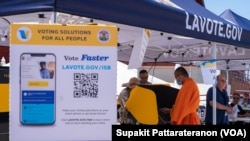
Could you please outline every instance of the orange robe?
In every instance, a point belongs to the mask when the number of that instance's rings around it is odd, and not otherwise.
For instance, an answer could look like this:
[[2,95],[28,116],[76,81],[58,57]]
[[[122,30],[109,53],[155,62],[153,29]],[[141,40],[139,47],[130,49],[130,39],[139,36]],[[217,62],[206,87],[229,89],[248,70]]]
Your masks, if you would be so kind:
[[199,125],[201,124],[200,119],[196,111],[199,108],[200,98],[199,90],[195,82],[192,78],[188,78],[184,83],[179,91],[172,109],[170,114],[171,118],[171,123],[175,123],[177,125]]

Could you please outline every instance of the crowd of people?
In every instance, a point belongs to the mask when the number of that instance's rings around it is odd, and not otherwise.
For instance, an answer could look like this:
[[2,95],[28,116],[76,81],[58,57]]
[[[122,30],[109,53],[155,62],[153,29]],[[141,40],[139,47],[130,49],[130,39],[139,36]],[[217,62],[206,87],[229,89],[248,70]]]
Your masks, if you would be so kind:
[[[175,78],[182,86],[179,91],[176,98],[174,105],[171,109],[169,108],[164,108],[164,107],[160,109],[163,113],[168,114],[170,114],[171,118],[170,124],[177,125],[185,124],[186,125],[200,125],[201,123],[196,111],[199,106],[200,97],[199,96],[199,91],[198,87],[193,79],[189,77],[187,70],[183,67],[180,67],[175,70],[174,74]],[[129,98],[130,92],[136,85],[151,85],[152,83],[148,81],[148,73],[146,70],[142,70],[139,72],[138,79],[134,77],[129,80],[129,82],[124,84],[123,86],[125,87],[120,93],[118,97],[118,103],[120,104],[120,108],[118,110],[119,118],[118,120],[120,124],[136,124],[138,123],[131,113],[130,113],[126,107],[126,102]]]
[[[250,113],[249,113],[242,108],[242,104],[246,105],[250,104],[250,102],[248,103],[247,103],[249,99],[249,95],[248,93],[244,93],[244,99],[240,104],[240,101],[241,97],[239,93],[235,92],[232,95],[232,100],[230,104],[230,97],[226,89],[227,84],[226,83],[226,76],[223,74],[219,74],[216,79],[216,85],[215,89],[216,93],[214,94],[213,91],[213,87],[209,88],[207,92],[206,99],[206,108],[205,125],[221,125],[238,124],[238,123],[242,124],[246,124],[245,122],[239,121],[236,120],[237,117],[250,117]],[[213,119],[213,112],[214,108],[216,112],[216,116],[214,121]],[[215,95],[216,100],[213,104],[214,95]]]
[[[206,101],[205,120],[201,122],[201,119],[197,112],[199,108],[200,100],[200,93],[196,82],[189,75],[187,71],[184,67],[178,67],[174,72],[174,76],[177,82],[177,83],[181,85],[174,103],[172,108],[164,107],[159,109],[162,113],[170,115],[170,119],[169,124],[174,125],[219,125],[240,124],[245,124],[245,122],[240,122],[234,121],[232,122],[231,118],[242,117],[250,117],[250,113],[244,110],[242,106],[250,105],[249,93],[245,93],[242,99],[240,94],[236,92],[232,94],[232,101],[230,101],[230,97],[226,89],[227,85],[226,75],[222,74],[217,75],[216,80],[216,85],[209,88],[206,95]],[[126,107],[126,102],[129,98],[131,90],[138,85],[151,85],[152,83],[148,81],[148,71],[144,69],[139,71],[138,77],[134,77],[130,78],[129,82],[123,84],[124,89],[120,93],[118,97],[118,101],[119,105],[118,110],[118,122],[121,124],[140,124],[136,119],[130,112]],[[213,100],[215,95],[216,101]],[[215,117],[214,116],[214,111],[216,112]]]

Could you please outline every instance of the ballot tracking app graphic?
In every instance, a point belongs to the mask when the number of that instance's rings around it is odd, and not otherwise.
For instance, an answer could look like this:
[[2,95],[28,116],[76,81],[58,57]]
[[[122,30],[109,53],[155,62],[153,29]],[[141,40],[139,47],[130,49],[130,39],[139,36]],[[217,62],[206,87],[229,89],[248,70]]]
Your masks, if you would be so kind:
[[55,108],[56,106],[55,101],[56,91],[55,87],[56,83],[56,72],[55,68],[56,62],[56,58],[54,54],[48,53],[22,53],[20,57],[20,81],[21,85],[20,90],[20,121],[22,125],[51,125],[55,123]]

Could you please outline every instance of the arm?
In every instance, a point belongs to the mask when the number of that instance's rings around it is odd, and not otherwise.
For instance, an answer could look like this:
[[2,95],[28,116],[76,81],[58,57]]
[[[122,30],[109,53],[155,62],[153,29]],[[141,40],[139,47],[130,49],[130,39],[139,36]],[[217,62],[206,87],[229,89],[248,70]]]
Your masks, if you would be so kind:
[[250,117],[250,113],[247,113],[243,114],[239,114],[236,116],[241,117]]
[[171,111],[171,109],[169,108],[162,108],[159,110],[165,114],[169,114]]
[[242,108],[239,104],[238,106],[237,104],[238,108],[239,111],[237,116],[240,117],[249,117],[250,115],[250,113],[247,112],[243,109]]
[[[218,109],[227,111],[227,113],[230,113],[228,114],[232,113],[232,108],[230,106],[221,104],[221,103],[216,102],[216,108]],[[210,99],[209,104],[212,108],[213,106],[213,101],[211,100]]]
[[127,88],[123,89],[120,93],[118,97],[118,100],[121,106],[124,107],[125,107],[126,102],[128,98],[127,96],[127,92],[126,89]]

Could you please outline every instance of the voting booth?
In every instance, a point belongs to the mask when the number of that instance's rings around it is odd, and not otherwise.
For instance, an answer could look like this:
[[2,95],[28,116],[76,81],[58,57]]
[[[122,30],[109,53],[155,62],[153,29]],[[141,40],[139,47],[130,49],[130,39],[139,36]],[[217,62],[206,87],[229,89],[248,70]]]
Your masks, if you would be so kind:
[[165,107],[168,108],[172,108],[179,90],[179,89],[174,88],[169,85],[158,84],[154,84],[152,85],[139,85],[137,86],[131,91],[130,96],[127,102],[126,103],[126,107],[137,120],[139,123],[149,125],[168,124],[170,121],[170,114],[165,114],[160,111],[160,109]]

